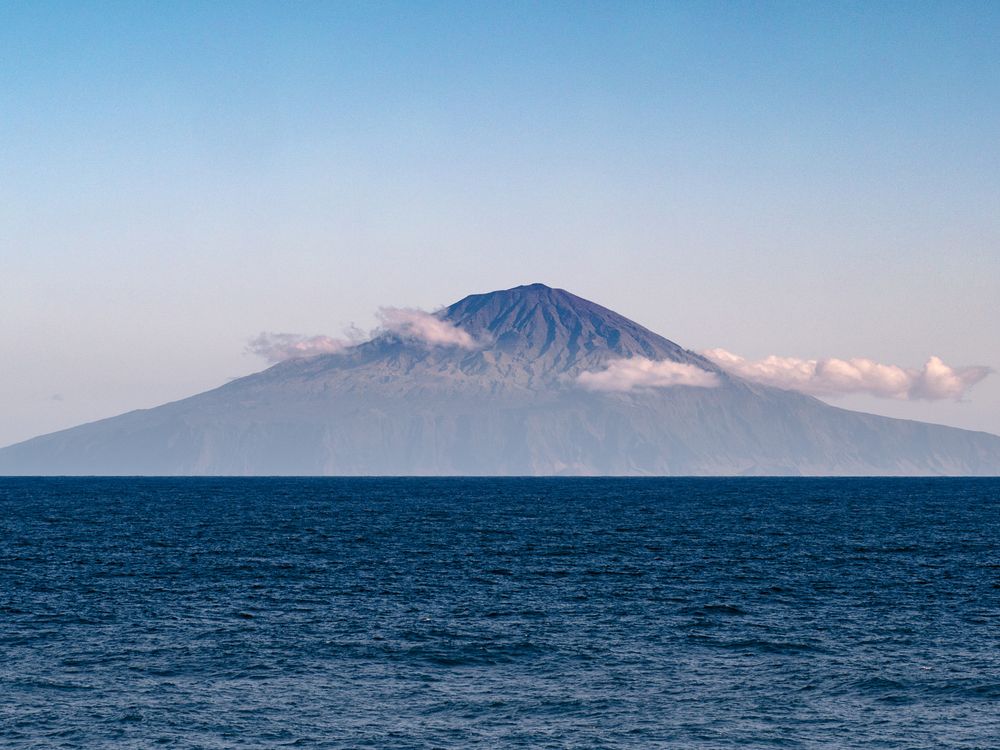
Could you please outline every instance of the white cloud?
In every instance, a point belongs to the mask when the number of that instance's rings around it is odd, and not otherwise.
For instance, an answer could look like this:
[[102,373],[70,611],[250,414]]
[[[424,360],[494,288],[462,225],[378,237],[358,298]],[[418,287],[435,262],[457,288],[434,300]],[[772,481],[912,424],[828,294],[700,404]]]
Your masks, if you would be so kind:
[[716,374],[690,364],[667,361],[657,361],[641,357],[611,360],[603,371],[580,373],[576,379],[578,384],[589,390],[626,392],[635,389],[660,388],[676,386],[715,387],[719,385],[719,379]]
[[808,360],[791,357],[770,356],[759,360],[749,360],[722,349],[712,349],[701,353],[725,370],[744,379],[775,387],[799,391],[818,396],[837,396],[855,393],[864,393],[884,398],[937,400],[950,398],[960,400],[969,389],[992,372],[988,367],[976,366],[955,368],[945,364],[939,357],[931,356],[921,369],[913,369],[879,363],[865,358],[842,359],[830,358]]
[[951,398],[957,400],[961,399],[967,390],[990,374],[991,368],[983,366],[974,366],[953,368],[944,363],[940,358],[932,355],[924,365],[910,391],[910,398],[925,399],[929,400]]
[[342,339],[335,339],[325,335],[307,336],[290,333],[275,333],[263,332],[248,342],[246,351],[265,358],[268,362],[275,363],[291,359],[334,353],[338,352],[349,346],[354,342]]
[[467,332],[426,312],[409,308],[381,307],[376,314],[385,330],[406,338],[414,338],[433,346],[453,346],[469,349],[475,348],[477,344],[474,338]]
[[428,313],[415,309],[383,307],[376,312],[382,326],[368,335],[353,326],[345,331],[346,338],[334,338],[324,335],[307,336],[302,334],[263,332],[248,342],[246,350],[273,363],[298,358],[335,353],[373,338],[381,331],[390,332],[407,339],[415,339],[430,345],[441,346],[455,346],[469,349],[477,347],[477,343],[470,334]]

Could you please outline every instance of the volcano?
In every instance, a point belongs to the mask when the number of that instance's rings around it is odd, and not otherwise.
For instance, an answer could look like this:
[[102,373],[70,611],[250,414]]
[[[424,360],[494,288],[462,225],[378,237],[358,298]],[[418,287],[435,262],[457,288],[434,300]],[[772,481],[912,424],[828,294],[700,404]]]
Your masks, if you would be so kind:
[[[35,438],[0,450],[0,473],[24,475],[962,475],[1000,475],[1000,436],[847,411],[802,394],[751,383],[722,371],[714,363],[612,311],[560,289],[534,284],[467,297],[433,315],[438,324],[463,333],[443,342],[391,330],[337,353],[287,361],[190,398]],[[588,379],[620,362],[644,362],[688,378],[621,389],[584,387]]]

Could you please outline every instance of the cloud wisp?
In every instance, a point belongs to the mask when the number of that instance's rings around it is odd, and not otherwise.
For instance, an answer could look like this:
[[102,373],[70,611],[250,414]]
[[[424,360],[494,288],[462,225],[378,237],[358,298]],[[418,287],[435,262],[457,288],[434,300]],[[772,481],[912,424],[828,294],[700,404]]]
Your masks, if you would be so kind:
[[263,332],[249,341],[246,348],[248,352],[264,358],[272,364],[287,360],[326,354],[336,353],[356,343],[345,339],[337,339],[323,335],[307,336],[299,334]]
[[476,340],[467,332],[429,313],[411,308],[382,307],[376,312],[384,330],[405,338],[417,339],[430,346],[452,346],[468,349],[475,349],[478,345]]
[[749,360],[718,347],[701,353],[726,371],[744,379],[770,386],[803,392],[815,396],[833,397],[859,393],[902,400],[961,400],[969,389],[992,372],[991,368],[982,366],[950,367],[937,356],[931,356],[921,368],[904,368],[896,365],[882,364],[866,358],[841,359],[835,358],[812,359],[772,356],[757,360]]
[[669,361],[657,361],[642,357],[633,357],[610,361],[604,370],[579,373],[575,381],[585,389],[593,391],[616,392],[627,392],[638,389],[666,388],[676,386],[685,386],[711,388],[719,385],[719,379],[717,375],[694,365]]
[[467,349],[475,349],[480,345],[469,333],[427,312],[411,308],[381,307],[376,314],[382,325],[367,335],[354,326],[345,332],[346,338],[334,338],[329,336],[263,332],[249,341],[246,347],[247,352],[262,357],[272,364],[288,360],[341,352],[346,349],[377,337],[381,334],[388,333],[405,339],[418,341],[429,346],[457,347]]

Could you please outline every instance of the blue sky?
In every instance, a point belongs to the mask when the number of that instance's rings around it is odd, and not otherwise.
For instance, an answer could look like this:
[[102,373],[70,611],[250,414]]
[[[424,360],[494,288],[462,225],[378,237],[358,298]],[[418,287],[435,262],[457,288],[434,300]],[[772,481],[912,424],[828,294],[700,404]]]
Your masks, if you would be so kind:
[[[952,365],[1000,365],[1000,7],[995,3],[165,3],[13,3],[0,10],[0,443],[188,395],[265,365],[243,351],[247,340],[263,330],[337,334],[350,323],[370,328],[379,305],[435,307],[472,293],[535,281],[561,286],[619,311],[692,349],[720,347],[748,356],[862,357],[913,368],[936,354]],[[1000,432],[1000,374],[970,389],[965,401],[899,401],[853,396],[834,401],[843,406]]]

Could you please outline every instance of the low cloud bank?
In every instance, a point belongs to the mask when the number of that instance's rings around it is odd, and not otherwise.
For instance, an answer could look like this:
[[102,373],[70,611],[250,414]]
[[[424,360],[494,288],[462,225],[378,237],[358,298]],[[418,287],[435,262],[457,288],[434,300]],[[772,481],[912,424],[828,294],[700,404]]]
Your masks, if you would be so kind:
[[344,339],[336,339],[323,335],[307,336],[299,334],[262,332],[247,343],[247,351],[258,356],[262,357],[271,363],[277,363],[285,360],[339,352],[354,343]]
[[408,308],[382,307],[377,311],[377,316],[385,330],[405,338],[413,338],[433,346],[454,346],[473,350],[477,345],[475,339],[467,332],[424,311]]
[[791,357],[770,356],[759,360],[749,360],[718,347],[701,353],[725,370],[739,377],[766,385],[807,393],[811,395],[831,397],[859,393],[904,400],[960,400],[970,388],[988,375],[992,370],[985,366],[953,367],[946,364],[938,357],[932,355],[921,368],[916,369],[884,364],[865,358],[844,359],[830,358],[808,360]]
[[716,374],[690,364],[667,361],[655,361],[640,356],[610,361],[604,370],[580,373],[577,377],[576,382],[587,390],[613,392],[626,392],[637,389],[662,388],[676,386],[688,386],[709,388],[719,386],[719,379]]

